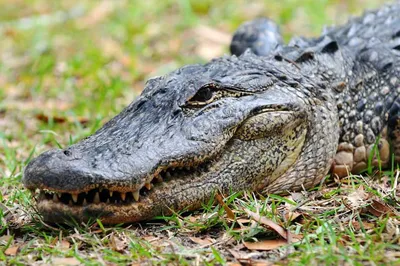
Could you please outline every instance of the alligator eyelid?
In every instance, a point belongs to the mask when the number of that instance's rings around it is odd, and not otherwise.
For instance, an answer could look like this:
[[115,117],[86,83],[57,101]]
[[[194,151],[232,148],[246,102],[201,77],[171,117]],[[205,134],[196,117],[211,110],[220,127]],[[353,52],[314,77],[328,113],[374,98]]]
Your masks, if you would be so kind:
[[[215,90],[213,95],[212,96],[209,100],[205,101],[195,101],[187,100],[185,104],[188,105],[192,107],[199,106],[203,106],[211,103],[214,101],[219,99],[223,97],[238,97],[250,95],[251,95],[255,94],[244,89],[238,89],[230,86],[226,86],[222,87],[218,85],[213,84],[210,89],[211,89]],[[209,85],[205,86],[203,86],[199,91],[202,89],[209,88]],[[222,92],[222,94],[221,95],[215,94],[215,93],[219,93],[217,92]],[[194,97],[193,95],[192,98]]]

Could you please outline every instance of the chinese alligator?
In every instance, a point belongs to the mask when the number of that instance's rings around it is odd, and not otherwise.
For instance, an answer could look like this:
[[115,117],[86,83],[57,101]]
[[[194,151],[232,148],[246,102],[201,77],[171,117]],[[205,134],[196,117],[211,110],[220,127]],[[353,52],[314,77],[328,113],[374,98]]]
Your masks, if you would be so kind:
[[216,192],[227,193],[244,190],[257,191],[263,194],[279,193],[310,188],[318,184],[329,171],[341,177],[351,173],[359,173],[366,168],[369,161],[374,165],[387,166],[400,161],[400,5],[398,2],[354,19],[344,26],[329,28],[318,38],[295,38],[287,45],[282,44],[279,30],[273,22],[259,19],[241,26],[233,38],[231,50],[235,55],[217,58],[205,64],[185,66],[165,76],[150,79],[138,98],[91,136],[67,148],[47,151],[31,161],[25,169],[23,182],[27,188],[36,192],[38,209],[47,221],[60,222],[71,217],[83,221],[97,216],[105,223],[115,223],[141,221],[177,210],[198,208]]

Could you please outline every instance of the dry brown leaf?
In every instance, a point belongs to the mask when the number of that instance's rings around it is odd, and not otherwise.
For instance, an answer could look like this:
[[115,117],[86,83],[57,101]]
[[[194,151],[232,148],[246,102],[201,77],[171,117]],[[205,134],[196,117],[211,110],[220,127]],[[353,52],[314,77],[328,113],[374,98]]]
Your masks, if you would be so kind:
[[385,203],[380,200],[374,198],[372,204],[368,205],[366,208],[368,212],[377,217],[379,217],[387,214],[392,215],[393,215],[393,211],[391,207],[390,207]]
[[208,237],[207,237],[203,239],[196,237],[189,237],[189,239],[193,241],[195,243],[203,246],[206,245],[210,245],[214,243],[213,239],[212,239]]
[[288,232],[283,228],[282,227],[271,220],[265,217],[261,217],[260,215],[249,210],[245,209],[245,212],[255,221],[270,227],[280,235],[284,238],[287,239],[288,235]]
[[6,255],[11,256],[15,256],[17,254],[19,247],[20,246],[13,246],[8,248],[7,248],[4,253]]
[[127,245],[126,241],[124,241],[117,237],[113,234],[112,234],[110,238],[111,242],[111,246],[112,250],[119,252],[123,251],[126,247]]
[[233,212],[227,205],[223,200],[222,195],[217,193],[216,198],[218,202],[224,209],[227,214],[228,218],[232,219],[233,221],[235,218],[235,216]]
[[289,222],[291,222],[298,218],[300,215],[301,217],[301,213],[297,212],[287,212],[285,215],[286,220]]
[[286,240],[280,239],[277,239],[273,240],[264,240],[257,242],[244,242],[244,246],[250,250],[273,250],[285,245],[289,244],[288,243]]
[[[362,221],[362,227],[367,230],[370,229],[374,228],[374,224],[373,223],[365,222]],[[359,230],[361,229],[361,225],[359,221],[352,221],[352,224],[355,230]]]
[[59,244],[61,249],[66,250],[70,248],[70,243],[68,241],[64,240],[60,241]]
[[67,266],[79,265],[81,264],[80,261],[75,258],[53,258],[51,264],[51,265],[64,266],[64,265]]

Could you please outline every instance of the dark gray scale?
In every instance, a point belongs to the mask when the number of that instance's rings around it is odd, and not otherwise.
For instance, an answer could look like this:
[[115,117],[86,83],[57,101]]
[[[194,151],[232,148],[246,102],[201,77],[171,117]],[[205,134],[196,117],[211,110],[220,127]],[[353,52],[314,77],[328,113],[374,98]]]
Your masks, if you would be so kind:
[[232,54],[238,56],[244,53],[248,48],[255,54],[261,56],[267,55],[277,47],[283,44],[283,40],[280,31],[279,26],[274,22],[266,18],[259,18],[254,20],[243,23],[237,30],[234,34],[230,46],[230,50]]

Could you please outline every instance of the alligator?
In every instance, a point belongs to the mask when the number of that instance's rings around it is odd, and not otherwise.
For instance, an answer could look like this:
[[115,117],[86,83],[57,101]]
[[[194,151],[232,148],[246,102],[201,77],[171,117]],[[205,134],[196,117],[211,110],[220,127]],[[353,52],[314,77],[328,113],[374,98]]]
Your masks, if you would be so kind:
[[72,219],[84,222],[97,217],[104,223],[113,224],[147,220],[179,210],[188,211],[199,208],[217,193],[226,194],[242,191],[255,191],[264,195],[310,189],[321,183],[329,173],[342,177],[351,173],[359,174],[370,165],[389,167],[400,161],[400,3],[396,2],[352,19],[346,25],[326,28],[320,38],[295,37],[287,45],[283,44],[279,31],[273,22],[260,19],[241,26],[233,38],[231,49],[233,54],[214,59],[207,63],[185,66],[166,75],[148,80],[141,95],[94,134],[67,148],[47,151],[30,161],[24,171],[23,182],[37,200],[37,208],[46,221],[57,223]]

